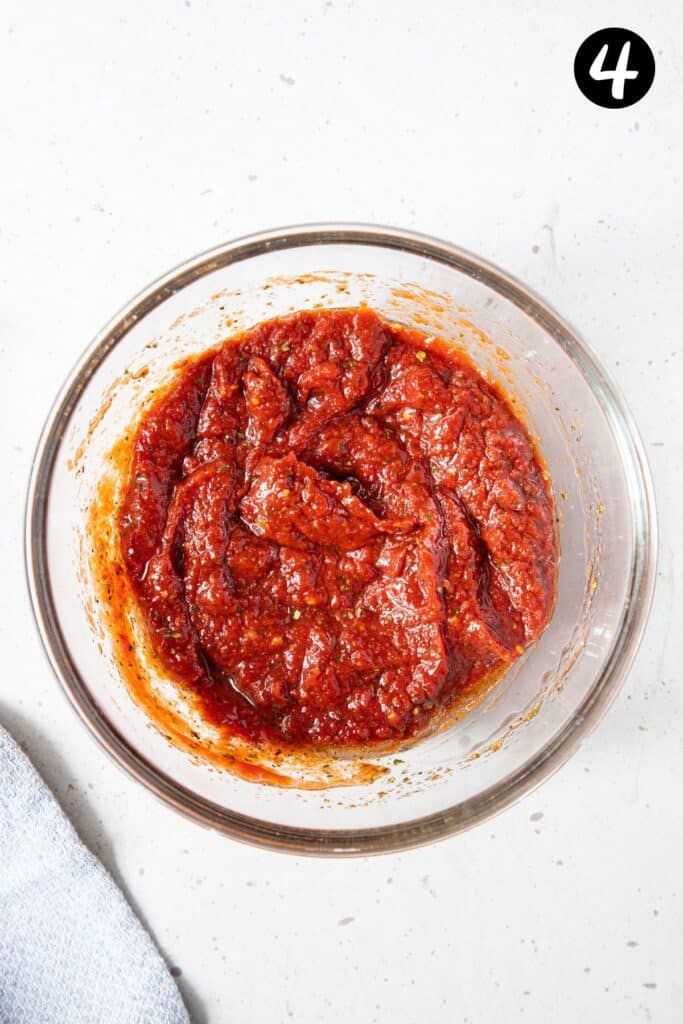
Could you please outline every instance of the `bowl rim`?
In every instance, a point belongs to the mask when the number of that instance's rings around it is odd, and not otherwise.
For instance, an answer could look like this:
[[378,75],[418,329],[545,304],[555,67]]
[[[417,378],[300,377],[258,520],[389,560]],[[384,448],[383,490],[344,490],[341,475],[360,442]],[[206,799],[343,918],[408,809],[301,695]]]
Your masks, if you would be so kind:
[[[562,766],[610,707],[637,653],[652,603],[657,561],[657,521],[653,484],[644,446],[627,405],[581,336],[540,297],[507,272],[463,248],[431,236],[387,226],[358,223],[312,223],[279,228],[239,237],[194,256],[152,282],[120,310],[95,336],[63,383],[44,424],[32,463],[25,510],[25,569],[34,618],[44,651],[65,694],[88,731],[117,765],[185,817],[237,840],[263,848],[297,854],[343,857],[401,851],[430,843],[467,830],[520,799]],[[447,265],[487,285],[526,313],[558,343],[584,376],[617,439],[631,499],[633,554],[627,599],[607,663],[579,707],[554,737],[520,767],[477,795],[451,808],[396,824],[360,829],[315,829],[278,825],[227,809],[177,783],[130,746],[125,738],[98,709],[73,661],[61,631],[49,574],[46,539],[47,514],[53,468],[69,422],[85,387],[103,361],[134,324],[171,295],[216,269],[270,251],[324,244],[368,245],[400,250]]]

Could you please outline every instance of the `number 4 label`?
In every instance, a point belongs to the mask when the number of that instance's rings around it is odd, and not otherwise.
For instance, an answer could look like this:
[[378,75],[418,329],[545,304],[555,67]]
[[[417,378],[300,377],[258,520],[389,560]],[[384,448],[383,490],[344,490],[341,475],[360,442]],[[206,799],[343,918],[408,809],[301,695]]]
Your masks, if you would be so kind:
[[613,70],[605,70],[604,64],[608,51],[608,43],[603,45],[594,60],[589,71],[590,77],[596,81],[612,80],[611,95],[616,100],[622,100],[624,96],[624,88],[626,80],[632,80],[637,78],[639,73],[637,70],[629,70],[628,66],[631,44],[628,40],[622,46],[616,66]]
[[610,26],[594,32],[583,41],[576,51],[573,68],[575,81],[580,91],[592,103],[607,110],[629,107],[641,100],[649,91],[653,83],[656,71],[654,54],[646,41],[634,31],[622,27]]

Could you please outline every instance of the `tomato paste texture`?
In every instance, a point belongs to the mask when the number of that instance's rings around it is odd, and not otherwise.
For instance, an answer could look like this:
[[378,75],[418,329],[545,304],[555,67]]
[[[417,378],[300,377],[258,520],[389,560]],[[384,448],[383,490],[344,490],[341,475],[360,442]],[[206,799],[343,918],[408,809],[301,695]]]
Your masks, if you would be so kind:
[[361,744],[405,738],[423,729],[433,716],[516,659],[546,626],[554,600],[557,557],[552,496],[528,435],[500,393],[461,356],[419,332],[389,324],[367,309],[306,312],[262,324],[181,368],[171,388],[143,415],[134,443],[130,479],[120,512],[119,526],[125,567],[157,654],[171,675],[197,695],[206,719],[251,742],[306,746]]

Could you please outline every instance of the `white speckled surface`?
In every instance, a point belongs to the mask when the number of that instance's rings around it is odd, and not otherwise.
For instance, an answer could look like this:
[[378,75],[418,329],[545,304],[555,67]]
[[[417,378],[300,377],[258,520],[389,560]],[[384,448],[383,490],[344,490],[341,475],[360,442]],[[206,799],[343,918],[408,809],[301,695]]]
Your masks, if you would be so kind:
[[[22,742],[87,842],[116,876],[174,967],[195,1022],[449,1022],[676,1022],[681,1015],[683,706],[680,591],[683,412],[681,133],[683,8],[672,0],[650,5],[579,0],[569,5],[464,0],[458,4],[381,2],[203,3],[12,3],[4,7],[0,39],[2,135],[0,245],[3,470],[7,475],[1,510],[2,586],[0,720]],[[25,593],[21,547],[23,498],[33,446],[56,387],[97,328],[143,284],[178,261],[229,236],[279,224],[317,219],[384,221],[447,237],[498,262],[541,292],[586,335],[627,396],[647,443],[657,487],[662,533],[659,585],[645,646],[609,717],[567,766],[531,798],[467,835],[412,854],[340,863],[286,858],[241,847],[183,822],[107,762],[68,708],[38,646]],[[605,112],[579,95],[570,72],[575,49],[586,34],[616,21],[645,35],[659,61],[654,87],[636,108]]]

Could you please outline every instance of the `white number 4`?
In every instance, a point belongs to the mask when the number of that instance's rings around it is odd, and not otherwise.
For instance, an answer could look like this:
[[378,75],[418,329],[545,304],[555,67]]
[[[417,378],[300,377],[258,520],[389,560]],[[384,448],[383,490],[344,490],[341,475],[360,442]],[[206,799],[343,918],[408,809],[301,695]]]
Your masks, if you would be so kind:
[[638,77],[639,71],[627,69],[630,53],[630,40],[623,44],[616,66],[614,70],[604,70],[604,64],[608,49],[608,43],[604,44],[595,58],[588,73],[595,81],[612,80],[611,94],[614,99],[620,100],[624,99],[624,86],[627,79],[632,80]]

